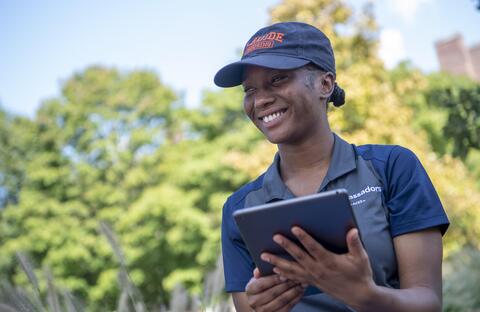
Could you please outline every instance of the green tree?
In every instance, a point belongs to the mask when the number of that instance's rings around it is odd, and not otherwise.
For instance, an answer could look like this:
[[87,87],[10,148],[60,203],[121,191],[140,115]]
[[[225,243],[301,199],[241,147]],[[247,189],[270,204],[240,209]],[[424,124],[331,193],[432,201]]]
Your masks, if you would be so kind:
[[[478,92],[479,84],[465,77],[452,76],[446,73],[434,73],[426,75],[416,68],[410,62],[403,62],[389,72],[390,79],[394,92],[402,97],[402,101],[414,111],[413,126],[415,130],[425,133],[432,148],[438,156],[442,157],[447,154],[461,159],[477,181],[478,190],[480,188],[480,151],[478,147],[478,138],[476,122],[478,123],[478,108],[480,103],[474,94]],[[458,98],[460,93],[469,94],[463,99]]]
[[[25,167],[22,187],[18,195],[18,202],[7,205],[0,217],[1,257],[1,271],[9,273],[12,280],[21,284],[26,282],[15,266],[13,254],[17,251],[27,251],[36,263],[51,267],[59,285],[69,288],[90,304],[93,310],[104,310],[114,307],[118,294],[116,279],[117,267],[107,244],[98,234],[98,221],[103,220],[117,227],[123,223],[119,221],[145,197],[144,190],[164,182],[164,175],[154,169],[164,156],[163,147],[174,143],[181,132],[180,119],[174,115],[182,109],[174,92],[162,84],[154,73],[143,71],[123,73],[113,69],[92,67],[75,75],[64,84],[61,97],[47,101],[41,106],[29,131],[32,138],[28,146],[33,153]],[[141,289],[149,287],[147,302],[158,302],[162,291],[162,285],[155,281],[142,278],[149,266],[132,272]],[[163,261],[171,261],[168,256],[177,254],[164,246],[160,246],[150,260],[160,266]],[[189,222],[176,213],[163,211],[163,218],[173,215],[175,220],[169,220],[173,227]],[[204,240],[200,235],[195,244],[187,244],[193,253],[199,250]],[[168,197],[154,198],[165,208],[172,199]],[[127,235],[135,237],[136,232],[146,231],[140,226]],[[160,281],[175,268],[168,267],[160,277]],[[183,217],[188,217],[198,210],[194,207]],[[194,258],[185,258],[184,263],[196,263]],[[157,232],[163,233],[169,229],[159,226]],[[12,148],[8,147],[7,154],[14,156]],[[180,237],[176,242],[181,246],[183,242]],[[153,230],[149,239],[154,240]],[[14,166],[6,166],[12,171]],[[126,250],[133,246],[125,245]]]
[[480,251],[472,248],[467,248],[456,254],[449,263],[445,266],[445,273],[446,279],[444,283],[444,311],[452,312],[471,311],[477,311],[480,307],[480,297],[477,295],[480,294],[480,284],[478,281],[478,277],[480,274]]
[[453,142],[452,151],[453,156],[458,157],[462,159],[466,158],[470,149],[480,149],[480,85],[472,85],[474,86],[461,87],[451,86],[440,89],[432,89],[427,94],[427,101],[431,104],[445,109],[448,115],[447,120],[443,128],[443,133],[445,137]]
[[142,71],[123,73],[113,69],[92,67],[76,74],[64,84],[61,96],[43,103],[32,123],[31,132],[32,141],[27,145],[33,152],[25,169],[25,175],[18,203],[8,205],[0,215],[1,258],[0,270],[6,272],[15,284],[24,285],[27,281],[13,260],[16,251],[28,252],[38,267],[50,266],[59,287],[70,289],[93,311],[111,310],[115,307],[120,292],[117,281],[118,266],[106,241],[98,233],[98,221],[105,221],[117,232],[133,282],[137,285],[150,307],[157,307],[168,303],[170,293],[180,282],[194,294],[200,294],[204,276],[215,264],[219,251],[221,206],[228,195],[252,177],[248,170],[238,170],[239,158],[244,153],[251,153],[261,138],[256,129],[250,127],[240,105],[241,94],[236,90],[230,90],[221,95],[209,92],[205,95],[203,105],[196,109],[187,109],[180,104],[174,92],[161,84],[154,73]]
[[14,204],[18,202],[18,197],[23,181],[25,174],[25,167],[30,157],[32,152],[31,148],[33,123],[26,118],[14,116],[4,111],[0,108],[0,210],[8,204]]

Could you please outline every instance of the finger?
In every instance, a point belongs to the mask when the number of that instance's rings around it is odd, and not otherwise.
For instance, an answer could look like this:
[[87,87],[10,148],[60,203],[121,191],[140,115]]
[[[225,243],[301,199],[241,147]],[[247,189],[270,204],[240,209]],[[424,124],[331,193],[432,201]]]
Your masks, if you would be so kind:
[[253,272],[253,274],[254,278],[258,279],[259,277],[260,279],[261,275],[259,270],[256,266]]
[[290,254],[297,262],[301,264],[305,264],[309,263],[312,259],[310,255],[296,244],[285,237],[281,235],[277,234],[278,235],[274,235],[273,240]]
[[292,232],[299,240],[311,256],[316,259],[323,259],[327,257],[331,256],[331,252],[327,250],[319,243],[305,231],[301,228],[297,226],[292,227]]
[[254,308],[258,310],[259,307],[266,305],[273,301],[287,291],[292,288],[298,286],[295,282],[289,281],[274,286],[262,292],[252,295],[247,295],[249,305]]
[[265,290],[270,288],[283,282],[278,275],[271,275],[269,276],[257,278],[253,277],[248,283],[246,286],[245,291],[248,294],[256,294],[265,291]]
[[[261,259],[268,262],[274,266],[274,272],[278,274],[280,279],[292,279],[289,277],[294,277],[305,274],[303,267],[299,263],[294,261],[290,261],[278,256],[272,254],[266,253],[261,253]],[[279,274],[279,268],[282,272],[282,274]],[[298,278],[294,278],[294,280],[298,280]],[[288,272],[288,275],[283,274]]]
[[298,297],[293,298],[288,305],[281,309],[280,312],[288,312],[303,298],[304,294],[305,293],[301,293],[296,296]]
[[363,257],[367,256],[366,252],[361,242],[359,234],[358,229],[354,228],[347,233],[347,244],[349,252],[350,253],[354,256],[359,256]]
[[297,286],[292,287],[278,296],[267,304],[262,306],[262,310],[269,311],[289,311],[292,306],[303,296],[304,291],[301,286],[297,285]]
[[278,267],[274,267],[273,271],[278,275],[289,281],[293,281],[303,287],[302,285],[308,285],[311,281],[310,282],[311,275],[305,270],[304,269],[292,271],[293,270],[285,270]]

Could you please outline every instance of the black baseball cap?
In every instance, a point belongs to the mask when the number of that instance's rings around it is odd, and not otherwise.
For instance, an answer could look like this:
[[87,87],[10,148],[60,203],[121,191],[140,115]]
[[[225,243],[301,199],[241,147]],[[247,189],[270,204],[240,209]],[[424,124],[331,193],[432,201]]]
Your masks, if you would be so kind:
[[[250,39],[245,46],[241,60],[225,66],[218,71],[214,78],[215,84],[220,87],[232,87],[240,85],[243,80],[243,73],[246,65],[253,65],[275,69],[296,69],[311,63],[324,71],[328,71],[336,75],[335,60],[333,50],[330,41],[323,32],[311,25],[305,23],[295,22],[285,22],[274,24],[263,28],[256,32]],[[339,107],[345,103],[345,91],[335,83],[334,90],[328,101]]]

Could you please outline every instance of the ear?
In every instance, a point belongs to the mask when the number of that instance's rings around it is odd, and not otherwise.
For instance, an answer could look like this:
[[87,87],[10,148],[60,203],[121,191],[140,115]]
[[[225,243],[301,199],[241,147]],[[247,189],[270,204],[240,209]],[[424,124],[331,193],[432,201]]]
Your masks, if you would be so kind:
[[324,98],[328,99],[330,97],[334,90],[335,80],[334,74],[330,72],[326,72],[326,73],[320,76],[320,89],[321,97]]

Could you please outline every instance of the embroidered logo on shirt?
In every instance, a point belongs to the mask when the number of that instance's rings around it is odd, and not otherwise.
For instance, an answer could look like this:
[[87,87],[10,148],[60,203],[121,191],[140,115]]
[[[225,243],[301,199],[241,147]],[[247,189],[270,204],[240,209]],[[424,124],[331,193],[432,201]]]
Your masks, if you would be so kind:
[[365,202],[365,200],[364,199],[360,199],[359,198],[363,196],[368,193],[373,192],[381,192],[382,190],[383,189],[379,186],[368,186],[360,192],[350,195],[349,196],[350,201],[355,200],[356,200],[357,201],[352,202],[352,205],[357,205]]

